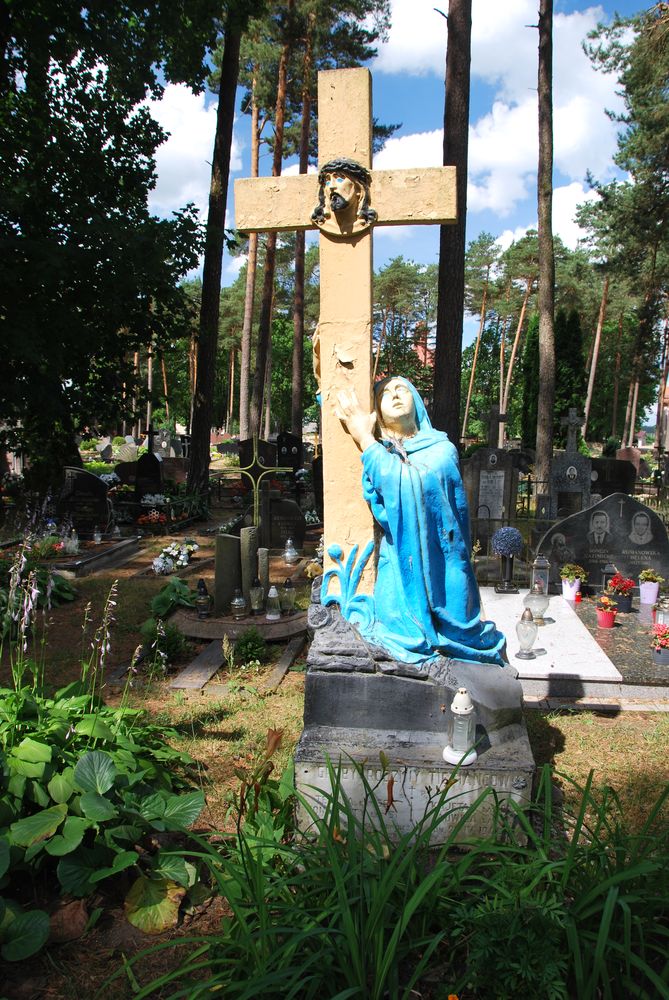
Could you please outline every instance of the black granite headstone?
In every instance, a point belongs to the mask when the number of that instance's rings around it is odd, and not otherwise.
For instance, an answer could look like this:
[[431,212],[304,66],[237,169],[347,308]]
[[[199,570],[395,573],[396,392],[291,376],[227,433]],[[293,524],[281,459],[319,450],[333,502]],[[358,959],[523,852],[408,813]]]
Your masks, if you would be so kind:
[[136,498],[140,502],[145,495],[153,495],[162,493],[163,486],[162,463],[160,456],[150,452],[140,456],[136,464]]
[[577,432],[584,418],[578,416],[575,408],[570,408],[568,417],[561,420],[562,424],[567,426],[568,436],[566,451],[554,454],[551,466],[550,493],[550,515],[552,519],[567,517],[590,506],[591,486],[591,460],[577,451]]
[[303,456],[302,441],[300,437],[289,432],[282,432],[277,435],[277,456],[279,466],[291,468],[294,474],[302,467],[303,461]]
[[324,506],[323,491],[323,468],[322,455],[320,454],[312,459],[312,480],[314,496],[314,502],[316,511],[322,519],[323,515]]
[[258,461],[254,463],[254,444],[253,439],[247,439],[238,443],[238,449],[240,468],[246,470],[256,481],[267,468],[271,469],[277,467],[277,454],[276,445],[263,440],[257,440],[257,451]]
[[91,535],[95,526],[106,532],[111,516],[111,506],[107,494],[107,486],[98,476],[77,467],[67,467],[64,471],[64,480],[60,495],[56,505],[57,518],[69,518],[77,532],[82,536]]
[[592,494],[597,494],[601,499],[614,493],[625,493],[629,495],[633,495],[636,479],[636,470],[633,464],[629,461],[606,458],[594,458],[590,460],[592,465],[591,480],[591,488]]
[[296,548],[301,549],[304,543],[306,524],[304,516],[298,504],[291,500],[286,499],[276,500],[271,499],[270,504],[270,548],[284,548],[287,538],[291,538]]
[[476,531],[477,535],[482,537],[486,536],[485,526],[489,524],[491,534],[501,522],[515,516],[518,486],[518,470],[510,453],[500,449],[481,448],[474,452],[472,456],[462,463],[463,482],[467,496],[471,518],[477,520],[478,524]]
[[601,588],[604,568],[608,565],[614,565],[623,575],[637,580],[639,572],[645,568],[652,568],[669,580],[669,540],[666,529],[660,517],[652,510],[626,494],[617,493],[609,496],[587,509],[566,518],[550,528],[540,541],[537,551],[547,557],[551,563],[551,581],[558,582],[559,568],[566,562],[578,563],[588,572],[588,583],[595,590]]
[[114,471],[121,481],[121,484],[135,486],[137,475],[137,461],[119,462],[115,467]]

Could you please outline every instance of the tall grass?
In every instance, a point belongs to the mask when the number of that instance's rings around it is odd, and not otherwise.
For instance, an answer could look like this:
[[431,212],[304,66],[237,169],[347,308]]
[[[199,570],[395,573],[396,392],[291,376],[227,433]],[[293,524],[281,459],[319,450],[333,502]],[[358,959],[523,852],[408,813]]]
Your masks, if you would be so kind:
[[[290,842],[278,843],[247,836],[241,823],[236,840],[221,849],[201,840],[193,856],[208,863],[214,888],[226,899],[230,913],[215,936],[190,939],[195,949],[181,965],[150,983],[135,987],[137,999],[154,996],[195,1000],[217,994],[237,1000],[265,997],[306,1000],[448,998],[568,998],[669,998],[669,844],[658,819],[669,790],[660,795],[645,826],[637,835],[628,833],[615,793],[594,794],[590,780],[581,790],[578,814],[566,817],[553,803],[551,770],[547,767],[540,774],[535,802],[528,811],[501,805],[489,789],[468,807],[444,792],[410,833],[398,838],[368,784],[364,814],[357,817],[342,790],[337,769],[331,769],[332,792],[322,818],[303,800],[313,825],[307,835],[296,830]],[[493,799],[492,835],[464,846],[455,842],[476,809],[489,809]],[[454,823],[446,843],[437,849],[430,847],[432,834],[450,811]]]

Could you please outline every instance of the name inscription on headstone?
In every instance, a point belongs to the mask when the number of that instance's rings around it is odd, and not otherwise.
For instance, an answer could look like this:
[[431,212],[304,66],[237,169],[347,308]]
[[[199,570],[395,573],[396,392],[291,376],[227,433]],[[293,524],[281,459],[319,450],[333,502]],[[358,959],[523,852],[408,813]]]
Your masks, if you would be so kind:
[[502,519],[504,511],[504,471],[500,470],[493,471],[487,470],[481,470],[479,480],[479,507],[486,506],[489,510],[490,519]]

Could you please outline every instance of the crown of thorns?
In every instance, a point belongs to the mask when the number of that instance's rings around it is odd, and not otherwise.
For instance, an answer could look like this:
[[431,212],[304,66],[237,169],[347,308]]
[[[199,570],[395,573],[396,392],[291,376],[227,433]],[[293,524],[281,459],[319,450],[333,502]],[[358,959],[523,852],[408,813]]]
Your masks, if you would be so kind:
[[372,179],[369,171],[362,165],[351,159],[341,157],[332,160],[322,166],[318,175],[319,184],[324,184],[326,175],[339,172],[345,173],[353,179],[358,181],[364,185],[370,185]]

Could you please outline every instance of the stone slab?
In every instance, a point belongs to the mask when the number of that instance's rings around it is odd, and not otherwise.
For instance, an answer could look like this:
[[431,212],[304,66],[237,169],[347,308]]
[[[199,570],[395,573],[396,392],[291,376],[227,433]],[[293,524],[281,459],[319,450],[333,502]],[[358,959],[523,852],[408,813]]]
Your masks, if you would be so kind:
[[282,617],[279,621],[267,622],[263,616],[249,616],[236,620],[231,617],[224,618],[212,616],[203,620],[198,618],[195,609],[178,608],[170,618],[170,623],[176,626],[184,634],[192,638],[205,639],[221,639],[226,636],[235,641],[250,627],[255,627],[267,641],[287,639],[297,635],[306,633],[307,623],[307,612],[298,612],[291,616]]
[[[302,733],[295,755],[295,777],[297,789],[317,814],[323,816],[331,786],[329,763],[338,769],[341,787],[358,817],[366,816],[369,823],[378,826],[382,815],[390,833],[398,838],[411,831],[426,813],[438,805],[440,793],[445,793],[431,841],[434,846],[444,842],[470,805],[486,792],[486,799],[465,821],[453,837],[458,842],[475,837],[487,836],[493,831],[496,796],[503,811],[510,799],[522,806],[529,804],[535,767],[526,734],[517,740],[498,747],[488,747],[473,765],[457,770],[443,761],[442,753],[445,741],[442,733],[392,732],[363,728],[337,729],[330,727],[315,727]],[[307,833],[312,822],[307,809],[300,802],[297,812],[298,825]],[[362,769],[378,803],[378,811],[365,801],[367,793],[360,773]],[[387,758],[387,768],[381,765],[380,752]]]
[[265,694],[270,693],[277,689],[283,678],[292,665],[304,646],[307,636],[301,635],[291,639],[285,651],[270,673],[260,687],[260,693]]
[[612,662],[596,642],[571,605],[560,595],[552,596],[546,614],[553,621],[539,628],[535,649],[544,649],[545,653],[532,660],[520,660],[515,655],[519,648],[515,627],[524,609],[523,601],[526,591],[522,590],[518,595],[497,595],[492,587],[480,588],[485,617],[495,622],[498,628],[507,637],[507,653],[510,661],[517,670],[525,692],[527,679],[539,680],[552,683],[567,680],[620,684],[623,678]]

